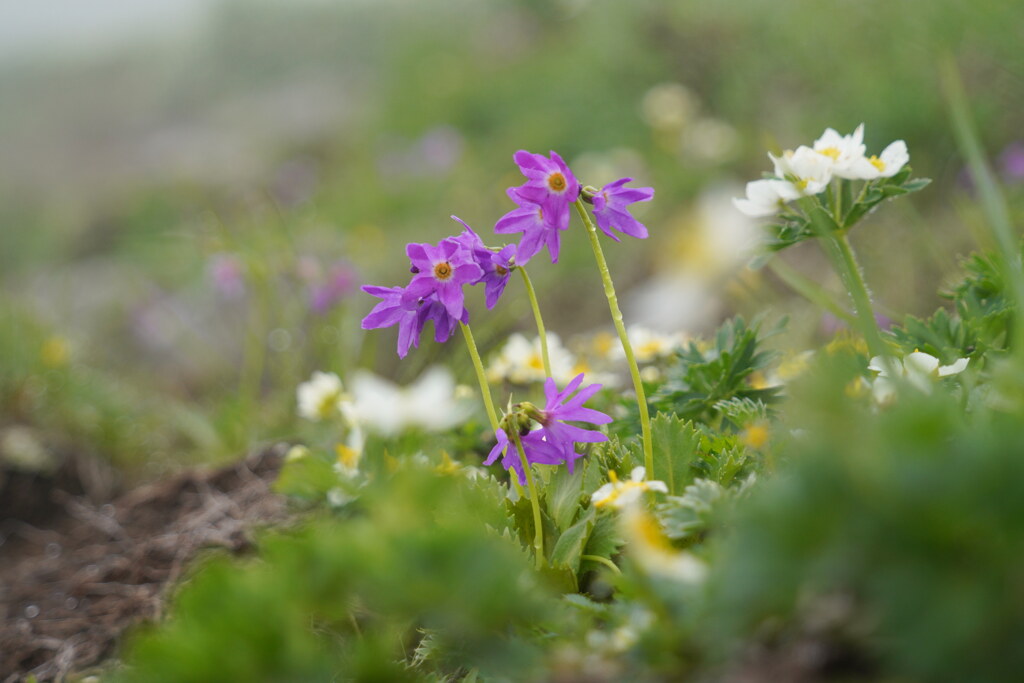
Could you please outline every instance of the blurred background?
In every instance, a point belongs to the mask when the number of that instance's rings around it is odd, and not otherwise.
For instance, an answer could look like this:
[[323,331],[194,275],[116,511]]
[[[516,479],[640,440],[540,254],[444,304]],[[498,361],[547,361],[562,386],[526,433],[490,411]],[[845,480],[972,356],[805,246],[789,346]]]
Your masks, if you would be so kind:
[[[473,378],[458,338],[443,348],[428,339],[401,364],[394,355],[394,329],[363,335],[358,323],[375,302],[358,285],[406,283],[405,242],[437,241],[458,230],[447,216],[457,214],[488,239],[495,221],[512,207],[503,190],[522,181],[510,157],[517,149],[560,152],[584,183],[599,185],[628,174],[658,194],[636,213],[650,228],[651,239],[605,246],[628,322],[699,336],[733,313],[791,318],[787,332],[773,341],[794,353],[829,339],[836,326],[767,270],[746,267],[762,233],[729,202],[770,166],[764,153],[811,143],[829,125],[845,134],[864,121],[869,154],[900,138],[907,140],[915,173],[935,180],[933,187],[870,218],[852,235],[881,312],[892,318],[930,312],[942,301],[934,292],[956,269],[957,256],[978,247],[980,214],[952,136],[937,74],[943,59],[956,60],[987,152],[1017,212],[1024,206],[1024,7],[1013,0],[821,1],[699,3],[595,0],[516,0],[425,2],[406,0],[94,0],[88,2],[0,0],[0,456],[7,471],[60,474],[68,468],[93,491],[194,463],[237,457],[257,443],[290,437],[296,432],[295,386],[316,369],[345,374],[360,366],[405,383],[431,363],[445,359],[466,382]],[[560,264],[538,258],[531,272],[550,326],[566,340],[611,328],[589,247],[580,230],[566,232]],[[474,329],[486,355],[511,332],[532,329],[526,300],[516,282],[493,314],[472,297]],[[840,291],[815,244],[805,244],[780,256],[791,268]]]

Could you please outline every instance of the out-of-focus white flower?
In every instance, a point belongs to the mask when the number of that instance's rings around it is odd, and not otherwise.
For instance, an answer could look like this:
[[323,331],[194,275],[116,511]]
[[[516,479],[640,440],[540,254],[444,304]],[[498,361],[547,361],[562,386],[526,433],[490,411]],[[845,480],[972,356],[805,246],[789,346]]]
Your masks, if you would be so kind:
[[[627,335],[638,363],[648,363],[668,358],[678,349],[682,348],[688,338],[680,333],[663,334],[642,326],[635,325],[628,328]],[[616,345],[613,352],[613,356],[620,359],[626,357],[621,345]]]
[[386,436],[394,435],[409,427],[416,427],[431,431],[444,431],[462,422],[469,416],[470,408],[456,399],[454,378],[446,368],[434,367],[427,370],[413,383],[406,387],[400,387],[367,371],[357,371],[351,382],[353,401],[353,414],[358,423]]
[[607,506],[622,509],[633,504],[647,491],[659,491],[667,494],[668,489],[665,483],[657,480],[645,481],[645,468],[641,466],[633,469],[629,480],[620,481],[614,471],[609,471],[610,481],[599,488],[592,495],[591,500],[595,507],[599,508]]
[[832,179],[833,161],[831,157],[821,154],[806,146],[800,146],[795,151],[787,150],[780,156],[775,156],[769,153],[769,157],[773,163],[775,175],[783,179],[790,180],[793,185],[800,195],[807,196],[815,195],[823,191]]
[[[521,334],[514,332],[490,364],[487,373],[489,381],[496,382],[509,381],[515,384],[528,384],[534,382],[542,382],[546,379],[539,336],[531,341]],[[562,346],[559,337],[552,332],[546,335],[552,374],[558,384],[565,384],[575,376],[574,371],[577,366],[577,361],[569,351]]]
[[641,105],[642,114],[646,123],[653,128],[659,130],[679,130],[692,117],[697,108],[697,100],[690,90],[681,84],[669,82],[656,85],[647,91],[644,96]]
[[739,137],[734,127],[723,121],[713,118],[702,118],[685,127],[682,137],[682,144],[683,152],[706,161],[721,163],[729,161],[735,156],[738,146]]
[[310,380],[299,385],[297,390],[298,413],[301,417],[314,421],[325,419],[339,413],[347,419],[351,419],[351,405],[348,395],[344,393],[344,389],[340,378],[336,374],[315,371]]
[[763,217],[775,215],[784,208],[785,204],[801,196],[800,192],[790,181],[775,179],[763,179],[746,183],[746,198],[733,198],[734,206],[744,214],[751,217]]
[[960,358],[950,365],[942,366],[939,359],[926,353],[915,351],[902,360],[892,357],[875,356],[870,361],[868,368],[878,373],[872,384],[872,393],[878,403],[885,404],[893,400],[896,394],[899,379],[906,381],[916,388],[926,393],[930,391],[934,380],[963,372],[969,364],[969,358]]
[[620,518],[620,524],[623,535],[627,543],[627,551],[644,571],[665,578],[688,584],[700,584],[707,576],[707,565],[691,553],[673,548],[661,529],[656,519],[640,506],[633,505],[625,508]]

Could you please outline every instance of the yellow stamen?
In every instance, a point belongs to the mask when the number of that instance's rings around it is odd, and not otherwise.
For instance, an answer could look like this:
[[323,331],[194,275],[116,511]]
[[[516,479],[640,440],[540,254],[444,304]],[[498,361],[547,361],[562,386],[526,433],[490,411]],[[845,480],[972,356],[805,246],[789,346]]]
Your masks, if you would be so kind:
[[566,180],[562,173],[557,172],[548,176],[548,184],[550,189],[555,192],[561,192],[565,190],[567,186]]
[[876,156],[872,155],[868,160],[879,172],[884,172],[886,164]]
[[446,261],[438,263],[434,266],[434,277],[439,280],[444,281],[450,279],[453,273],[453,269],[449,263]]
[[760,450],[768,443],[769,437],[769,429],[762,423],[755,423],[747,426],[741,434],[740,441],[749,448]]
[[358,451],[346,445],[338,443],[335,447],[338,463],[347,469],[355,469],[358,465],[361,459],[361,452]]
[[840,155],[840,150],[836,147],[830,147],[817,151],[821,154],[831,158],[835,161],[837,161]]

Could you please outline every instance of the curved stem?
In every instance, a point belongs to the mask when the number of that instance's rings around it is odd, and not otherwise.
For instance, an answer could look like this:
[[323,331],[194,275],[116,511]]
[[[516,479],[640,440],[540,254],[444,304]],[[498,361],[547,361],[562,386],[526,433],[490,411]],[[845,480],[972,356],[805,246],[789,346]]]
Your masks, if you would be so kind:
[[528,274],[524,267],[518,266],[515,268],[521,273],[534,316],[539,339],[545,376],[551,378],[552,374],[550,362],[545,328],[534,289]]
[[511,436],[519,455],[527,482],[533,513],[535,528],[535,536],[534,543],[536,559],[536,568],[539,570],[543,568],[545,560],[543,546],[543,528],[538,496],[530,464],[526,457],[519,433],[513,429]]
[[609,559],[607,558],[595,555],[583,554],[580,559],[595,562],[603,565],[607,567],[617,574],[621,574],[621,571],[617,565]]
[[611,315],[627,360],[637,398],[641,427],[646,473],[647,480],[655,477],[650,420],[646,397],[636,359],[629,341],[614,287],[595,227],[581,199],[578,198],[575,203],[576,208],[586,227],[604,287],[604,292],[608,301]]
[[841,269],[840,274],[846,284],[855,307],[855,312],[858,318],[870,352],[874,356],[886,354],[886,347],[880,335],[877,323],[871,305],[870,296],[859,266],[856,261],[852,248],[845,233],[839,233],[829,237],[835,243],[840,262],[836,267]]
[[496,433],[499,428],[499,423],[492,400],[492,398],[483,365],[478,352],[473,335],[468,325],[460,322],[460,326],[462,330],[476,373],[486,411],[493,431]]
[[808,300],[848,323],[853,324],[857,322],[856,317],[834,301],[832,295],[827,292],[816,283],[798,272],[777,258],[774,258],[767,263],[769,269],[790,288]]

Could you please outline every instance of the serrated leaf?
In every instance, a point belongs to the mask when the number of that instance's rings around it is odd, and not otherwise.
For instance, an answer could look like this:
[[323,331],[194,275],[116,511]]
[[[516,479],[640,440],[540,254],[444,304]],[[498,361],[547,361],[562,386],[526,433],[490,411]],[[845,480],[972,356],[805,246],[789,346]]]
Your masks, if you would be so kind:
[[566,468],[559,468],[552,476],[547,486],[546,505],[548,513],[559,532],[564,532],[573,522],[580,508],[580,501],[584,476],[584,467],[577,465],[574,473],[570,474]]
[[596,616],[603,616],[609,612],[608,605],[596,602],[584,595],[577,593],[565,594],[562,599],[573,607]]
[[664,481],[668,486],[670,494],[681,491],[691,479],[690,466],[699,442],[699,434],[693,427],[692,423],[683,421],[679,417],[665,413],[660,413],[653,419],[651,424],[654,466],[654,472],[650,475],[654,479]]
[[624,542],[619,533],[616,516],[606,514],[598,517],[592,530],[584,550],[584,554],[610,558],[616,554]]

